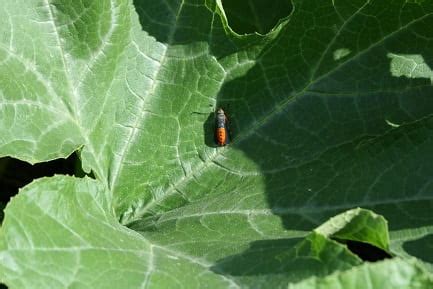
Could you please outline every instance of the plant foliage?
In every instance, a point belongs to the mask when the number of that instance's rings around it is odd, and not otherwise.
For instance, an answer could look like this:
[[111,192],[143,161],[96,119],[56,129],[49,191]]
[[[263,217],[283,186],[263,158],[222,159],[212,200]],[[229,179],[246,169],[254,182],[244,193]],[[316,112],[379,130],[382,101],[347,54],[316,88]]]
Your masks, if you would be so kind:
[[[327,0],[276,1],[276,9],[266,9],[262,1],[244,0],[246,9],[239,5],[225,5],[219,0],[82,0],[3,0],[0,9],[0,154],[33,163],[63,158],[78,150],[85,173],[92,172],[96,179],[61,176],[41,178],[24,187],[7,205],[0,233],[0,280],[12,289],[69,288],[338,288],[362,288],[367,282],[371,288],[433,288],[431,243],[433,236],[433,71],[433,1]],[[214,108],[223,106],[229,117],[232,143],[225,147],[215,147],[213,140]],[[363,242],[384,250],[394,258],[370,264],[348,250],[345,241]],[[238,33],[254,30],[260,33],[237,34],[230,25],[231,18]]]

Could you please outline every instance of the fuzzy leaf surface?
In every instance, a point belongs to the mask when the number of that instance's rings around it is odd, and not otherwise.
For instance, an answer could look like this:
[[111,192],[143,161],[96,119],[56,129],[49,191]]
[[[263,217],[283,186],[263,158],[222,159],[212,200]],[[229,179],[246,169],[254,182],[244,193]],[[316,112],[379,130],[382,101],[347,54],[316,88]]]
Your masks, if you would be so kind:
[[[220,1],[206,0],[112,0],[90,1],[52,0],[4,0],[0,8],[0,153],[34,163],[67,156],[79,148],[84,169],[95,174],[96,180],[56,177],[35,182],[25,189],[8,205],[0,233],[0,280],[13,288],[67,288],[71,283],[80,288],[119,288],[127,280],[104,271],[107,267],[131,278],[131,288],[165,288],[169,286],[199,288],[212,283],[212,288],[239,287],[249,288],[272,281],[274,289],[313,276],[329,275],[335,270],[359,265],[361,261],[344,247],[327,238],[328,234],[311,231],[341,212],[357,207],[369,209],[383,216],[379,218],[369,213],[342,223],[341,236],[374,244],[402,258],[418,257],[429,271],[433,262],[427,253],[433,232],[433,116],[433,29],[433,4],[429,1],[345,1],[293,0],[291,14],[267,34],[238,35],[228,25],[227,14],[248,20],[248,10],[226,13]],[[215,147],[213,139],[214,108],[225,108],[230,123],[231,143],[225,147]],[[346,257],[336,264],[322,262],[317,267],[290,262],[298,248],[309,248],[300,260],[309,259],[331,260],[341,253]],[[45,255],[59,271],[55,276],[44,275]],[[95,254],[81,259],[79,251],[83,244],[89,244]],[[59,265],[63,257],[55,252],[59,248],[67,253],[70,266]],[[284,270],[291,266],[300,270],[296,275]],[[118,248],[128,258],[115,257]],[[371,233],[357,235],[357,227]],[[326,246],[329,257],[318,254]],[[22,275],[28,268],[33,273]]]

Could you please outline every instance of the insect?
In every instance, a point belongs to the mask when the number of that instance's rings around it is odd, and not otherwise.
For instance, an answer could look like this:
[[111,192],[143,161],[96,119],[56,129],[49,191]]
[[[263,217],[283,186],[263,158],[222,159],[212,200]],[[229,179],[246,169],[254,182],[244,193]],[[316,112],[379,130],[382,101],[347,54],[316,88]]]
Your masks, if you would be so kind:
[[229,136],[228,119],[223,109],[219,108],[216,113],[215,124],[215,142],[216,142],[218,146],[224,146],[228,144],[229,144]]

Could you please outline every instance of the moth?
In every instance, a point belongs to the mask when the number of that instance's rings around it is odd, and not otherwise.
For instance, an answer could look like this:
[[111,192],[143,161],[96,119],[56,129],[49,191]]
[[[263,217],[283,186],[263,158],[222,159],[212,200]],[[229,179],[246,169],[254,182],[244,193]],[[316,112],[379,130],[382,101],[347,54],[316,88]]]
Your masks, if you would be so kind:
[[216,113],[215,122],[215,141],[218,146],[224,146],[228,144],[229,144],[229,122],[226,114],[222,108],[219,108]]

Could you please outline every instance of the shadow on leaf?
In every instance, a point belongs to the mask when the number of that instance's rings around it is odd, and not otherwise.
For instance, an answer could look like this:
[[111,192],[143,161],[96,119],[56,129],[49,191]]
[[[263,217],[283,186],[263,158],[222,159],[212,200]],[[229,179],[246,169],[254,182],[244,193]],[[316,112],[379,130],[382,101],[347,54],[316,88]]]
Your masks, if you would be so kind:
[[410,254],[426,262],[433,264],[433,234],[429,234],[419,239],[411,241],[406,242],[403,244],[403,248]]
[[[415,228],[432,223],[433,217],[430,213],[433,205],[431,177],[433,173],[433,118],[433,89],[430,79],[397,77],[389,58],[390,51],[396,55],[421,55],[427,66],[432,68],[433,50],[428,37],[417,37],[424,34],[424,28],[432,25],[433,18],[422,18],[415,6],[406,5],[403,12],[397,4],[393,6],[377,1],[365,6],[372,11],[383,11],[383,15],[372,17],[367,13],[358,13],[361,8],[340,3],[343,7],[339,11],[330,1],[317,8],[314,1],[299,1],[288,23],[272,41],[243,58],[235,52],[245,48],[242,38],[231,39],[222,28],[220,16],[208,12],[216,7],[194,6],[187,0],[182,8],[179,1],[167,1],[165,8],[151,0],[134,0],[144,30],[160,41],[172,45],[184,45],[207,42],[210,57],[221,61],[232,55],[240,65],[227,69],[224,82],[217,95],[217,102],[230,105],[228,112],[236,129],[232,143],[222,154],[225,161],[224,172],[236,172],[225,176],[224,183],[248,182],[259,174],[263,180],[269,209],[280,218],[284,229],[308,231],[340,212],[359,206],[379,213],[387,219],[391,230]],[[285,253],[278,240],[252,242],[250,250],[220,260],[213,270],[235,275],[264,274],[286,267],[273,265],[277,255]],[[210,115],[203,125],[206,145],[211,147],[213,134],[211,127],[213,121]],[[243,265],[254,263],[257,251],[269,249],[270,258],[264,255],[263,268]],[[246,157],[258,166],[257,172],[243,175],[242,157]],[[400,25],[411,25],[415,19],[423,19],[423,25],[411,26],[411,30],[401,29]],[[250,196],[260,198],[261,194],[253,188],[245,193],[245,198]],[[402,24],[395,15],[400,12],[407,16]],[[386,28],[376,19],[388,19]],[[242,68],[241,59],[248,63],[248,68]],[[206,5],[215,5],[212,0]]]
[[276,0],[272,1],[262,0],[236,1],[224,0],[222,2],[230,27],[239,34],[252,33],[256,32],[262,34],[266,34],[280,22],[283,18],[287,17],[292,11],[292,4],[290,0]]

